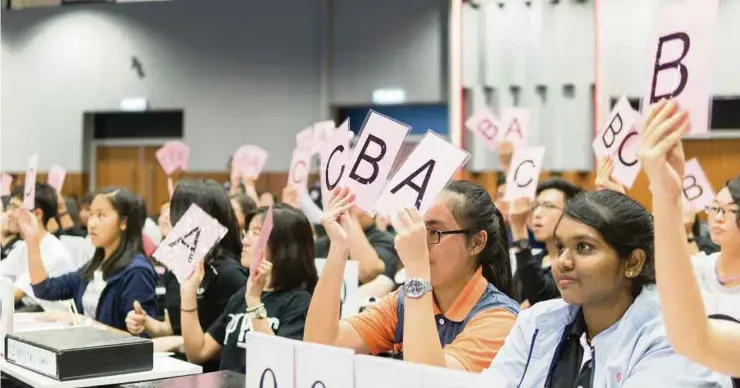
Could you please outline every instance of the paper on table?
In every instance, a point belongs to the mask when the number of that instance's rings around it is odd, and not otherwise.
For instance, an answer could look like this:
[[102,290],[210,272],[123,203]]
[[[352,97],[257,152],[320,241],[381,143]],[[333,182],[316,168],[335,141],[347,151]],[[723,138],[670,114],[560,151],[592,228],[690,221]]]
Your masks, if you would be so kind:
[[382,215],[389,217],[395,216],[400,209],[416,207],[423,216],[433,204],[436,198],[454,175],[456,171],[464,165],[470,156],[469,153],[452,144],[442,137],[432,131],[428,131],[397,172],[386,185],[375,206],[375,210]]
[[712,49],[719,6],[719,0],[685,0],[666,4],[658,7],[653,20],[653,31],[649,38],[650,45],[647,51],[648,55],[644,60],[649,69],[646,92],[643,102],[643,113],[645,116],[650,106],[665,98],[675,98],[681,107],[688,110],[691,123],[690,133],[700,135],[709,133],[709,115],[711,64]]
[[311,343],[295,341],[295,372],[296,386],[309,388],[314,387],[318,388],[323,387],[354,387],[354,350]]
[[357,355],[355,358],[355,388],[422,388],[422,375],[424,372],[424,366],[420,364],[411,363],[393,359],[376,357],[377,356]]
[[254,276],[258,267],[264,258],[264,252],[268,244],[270,235],[273,228],[273,207],[270,206],[262,222],[259,238],[252,249],[252,256],[250,266],[250,276]]
[[28,210],[32,210],[36,208],[35,203],[35,193],[36,179],[38,164],[38,154],[33,154],[30,158],[28,164],[28,168],[26,171],[24,191],[24,208]]
[[247,334],[246,341],[247,346],[246,353],[246,386],[258,388],[262,387],[289,388],[295,388],[295,352],[294,347],[297,341],[275,336],[271,336],[250,330]]
[[204,258],[226,233],[227,229],[193,203],[157,248],[153,255],[159,262],[163,264],[173,272],[181,284],[189,278],[198,262]]

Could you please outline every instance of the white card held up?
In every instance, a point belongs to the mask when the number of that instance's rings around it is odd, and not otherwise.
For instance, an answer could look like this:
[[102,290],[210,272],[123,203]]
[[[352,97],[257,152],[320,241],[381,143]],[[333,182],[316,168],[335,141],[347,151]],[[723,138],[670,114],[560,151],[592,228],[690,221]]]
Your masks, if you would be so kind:
[[373,217],[375,213],[374,208],[388,177],[396,157],[400,150],[406,135],[411,127],[399,122],[377,112],[370,110],[365,122],[358,141],[348,165],[349,169],[343,180],[344,184],[352,188],[355,194],[355,203],[357,207]]
[[291,340],[276,336],[272,336],[252,331],[247,333],[246,366],[246,386],[258,388],[295,388],[295,346],[297,341]]
[[511,166],[508,172],[506,180],[506,190],[503,198],[509,202],[522,197],[534,199],[538,183],[545,151],[545,147],[528,147],[515,149],[512,159]]
[[314,134],[314,126],[310,126],[300,131],[296,136],[296,148],[301,149],[307,150],[311,150],[313,146]]
[[637,119],[639,117],[638,113],[633,110],[627,98],[623,95],[615,106],[611,113],[609,118],[602,128],[592,144],[597,160],[605,156],[612,156],[618,151],[626,137],[633,129]]
[[512,107],[507,107],[502,110],[502,119],[503,127],[500,133],[500,142],[512,142],[516,148],[526,145],[527,132],[529,123],[529,112],[527,109]]
[[354,383],[354,350],[336,347],[296,341],[295,346],[295,379],[297,387],[318,388],[343,387],[353,387]]
[[497,149],[499,140],[501,138],[500,133],[502,133],[502,124],[494,114],[487,108],[482,108],[465,121],[465,126],[485,143],[489,149],[493,151]]
[[362,355],[355,356],[355,388],[422,388],[422,374],[424,371],[424,366],[420,364],[411,363],[393,359]]
[[636,155],[639,144],[639,134],[641,126],[639,115],[638,119],[633,129],[625,137],[613,155],[614,165],[612,176],[617,182],[623,185],[628,189],[632,187],[641,169],[641,165]]
[[496,387],[496,385],[491,386],[483,384],[486,380],[483,374],[445,368],[431,367],[426,367],[422,375],[422,386],[425,388],[445,388]]
[[[343,319],[356,315],[360,309],[358,289],[359,289],[359,269],[358,262],[353,260],[348,260],[345,265],[345,269],[343,277],[341,294],[340,295],[341,310],[340,312]],[[327,259],[322,258],[316,258],[315,263],[317,273],[320,277]]]
[[310,169],[311,155],[311,151],[306,149],[294,149],[293,155],[290,167],[287,185],[295,188],[300,191],[307,191],[307,185]]
[[645,62],[649,69],[649,76],[646,94],[643,101],[643,114],[646,115],[649,107],[662,99],[675,98],[682,108],[688,110],[691,123],[690,134],[707,134],[709,130],[709,118],[711,59],[714,34],[719,6],[719,0],[684,0],[668,3],[657,8],[653,21],[653,32],[648,38],[649,45]]
[[683,201],[693,212],[697,213],[702,211],[714,200],[715,194],[714,190],[699,162],[697,158],[686,161],[683,182]]
[[36,208],[35,203],[35,194],[36,178],[38,166],[38,154],[34,154],[29,158],[28,167],[26,171],[24,190],[24,195],[23,204],[24,208],[28,210],[32,210]]
[[62,190],[66,175],[66,170],[62,167],[58,165],[52,165],[48,173],[47,180],[48,184],[55,189],[57,193],[60,193]]
[[226,228],[196,205],[192,204],[153,253],[153,257],[163,264],[173,272],[181,284],[191,275],[197,262],[205,257],[227,232]]
[[385,187],[376,204],[375,210],[382,215],[389,217],[394,216],[400,209],[416,207],[423,216],[433,204],[435,200],[459,168],[463,166],[470,157],[469,153],[452,144],[442,137],[429,130]]
[[349,163],[349,141],[350,137],[349,126],[349,119],[346,119],[327,141],[324,142],[320,152],[320,179],[323,208],[327,209],[332,192],[341,181]]

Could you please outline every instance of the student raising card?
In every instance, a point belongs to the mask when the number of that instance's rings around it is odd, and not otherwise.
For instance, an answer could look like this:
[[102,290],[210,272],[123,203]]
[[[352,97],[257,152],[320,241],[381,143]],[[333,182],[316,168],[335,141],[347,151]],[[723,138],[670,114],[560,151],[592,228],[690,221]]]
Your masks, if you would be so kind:
[[38,164],[38,154],[33,154],[29,159],[28,166],[25,177],[24,196],[23,204],[25,209],[32,210],[36,208],[35,203],[35,193],[36,179]]
[[259,238],[252,249],[252,259],[250,265],[250,276],[255,276],[256,271],[264,257],[264,251],[267,246],[273,226],[273,211],[272,206],[270,206],[265,217],[262,221]]
[[506,189],[504,196],[505,200],[512,201],[518,198],[522,197],[534,199],[545,151],[545,147],[529,147],[515,149],[512,159],[511,167],[507,175],[506,182],[507,182]]
[[191,275],[197,262],[205,257],[227,232],[226,228],[196,205],[192,204],[178,222],[167,235],[157,248],[153,255],[155,259],[163,264],[173,272],[181,284]]
[[237,150],[233,156],[232,163],[232,169],[242,174],[246,178],[256,180],[259,176],[265,165],[268,158],[268,152],[258,146],[252,145],[244,145]]

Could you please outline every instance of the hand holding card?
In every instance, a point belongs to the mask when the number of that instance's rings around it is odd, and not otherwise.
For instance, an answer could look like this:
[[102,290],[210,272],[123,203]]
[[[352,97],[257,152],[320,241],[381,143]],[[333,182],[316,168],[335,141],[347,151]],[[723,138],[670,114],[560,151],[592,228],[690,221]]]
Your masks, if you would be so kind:
[[55,189],[57,193],[61,193],[64,182],[66,175],[66,170],[62,167],[58,165],[52,165],[49,171],[47,180],[49,185]]
[[25,209],[32,210],[36,208],[35,203],[35,193],[36,179],[38,164],[38,154],[33,154],[30,158],[28,163],[28,167],[25,178],[24,195],[23,203]]
[[261,263],[264,259],[264,255],[269,239],[273,226],[273,209],[271,205],[263,219],[259,238],[251,250],[250,277],[255,276]]

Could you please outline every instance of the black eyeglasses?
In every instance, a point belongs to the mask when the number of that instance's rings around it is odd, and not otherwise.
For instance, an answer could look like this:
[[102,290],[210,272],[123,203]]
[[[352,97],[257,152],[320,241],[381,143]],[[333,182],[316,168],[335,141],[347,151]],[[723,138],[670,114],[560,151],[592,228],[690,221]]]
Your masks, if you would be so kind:
[[469,233],[468,229],[455,230],[447,231],[443,231],[432,229],[427,228],[427,242],[430,244],[438,244],[440,241],[443,235],[464,234]]

